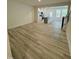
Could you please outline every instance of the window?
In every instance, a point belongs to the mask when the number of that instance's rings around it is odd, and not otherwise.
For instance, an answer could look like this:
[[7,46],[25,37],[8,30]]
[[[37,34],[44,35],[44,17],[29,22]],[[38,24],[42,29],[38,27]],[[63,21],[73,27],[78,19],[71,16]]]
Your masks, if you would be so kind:
[[60,17],[61,15],[61,9],[57,9],[56,12],[56,17]]
[[62,9],[62,17],[67,15],[67,9]]
[[53,12],[50,12],[49,16],[50,15],[51,18],[53,16]]

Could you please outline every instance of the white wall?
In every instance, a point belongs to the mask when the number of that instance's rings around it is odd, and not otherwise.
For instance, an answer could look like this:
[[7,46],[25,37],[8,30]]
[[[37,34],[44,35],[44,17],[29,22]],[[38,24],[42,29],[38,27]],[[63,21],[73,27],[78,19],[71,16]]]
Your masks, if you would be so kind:
[[19,2],[15,0],[8,0],[7,3],[7,8],[8,18],[7,16],[8,24],[8,29],[16,27],[22,25],[26,24],[31,23],[35,20],[33,20],[34,16],[33,18],[34,13],[33,15],[34,11],[34,10],[32,6],[29,6],[25,4]]

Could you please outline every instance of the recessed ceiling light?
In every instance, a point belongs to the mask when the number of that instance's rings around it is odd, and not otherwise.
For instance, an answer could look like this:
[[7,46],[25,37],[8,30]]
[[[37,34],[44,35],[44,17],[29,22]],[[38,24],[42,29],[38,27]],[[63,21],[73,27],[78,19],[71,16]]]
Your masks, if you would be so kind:
[[41,2],[41,0],[37,0],[40,2]]

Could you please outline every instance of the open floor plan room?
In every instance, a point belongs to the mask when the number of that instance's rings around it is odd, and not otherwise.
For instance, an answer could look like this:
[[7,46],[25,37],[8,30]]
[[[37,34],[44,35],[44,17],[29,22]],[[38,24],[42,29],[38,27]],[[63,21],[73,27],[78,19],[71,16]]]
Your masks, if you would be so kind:
[[7,0],[7,31],[8,29],[7,34],[8,34],[7,38],[8,36],[7,43],[8,43],[7,48],[7,55],[8,59],[71,59],[71,39],[70,41],[71,35],[71,21],[70,10],[71,4],[70,6],[71,1],[69,0]]

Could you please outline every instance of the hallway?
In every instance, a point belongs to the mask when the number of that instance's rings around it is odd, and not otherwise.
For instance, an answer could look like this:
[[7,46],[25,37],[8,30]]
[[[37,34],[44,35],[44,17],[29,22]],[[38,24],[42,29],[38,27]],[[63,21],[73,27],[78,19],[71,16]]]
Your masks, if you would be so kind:
[[66,33],[60,30],[60,27],[58,26],[59,24],[55,22],[51,23],[53,24],[46,24],[40,23],[42,24],[38,23],[33,23],[25,25],[15,28],[11,29],[8,31],[9,35],[9,37],[11,48],[12,54],[14,58],[15,59],[70,59],[69,49],[67,40],[66,35]]

